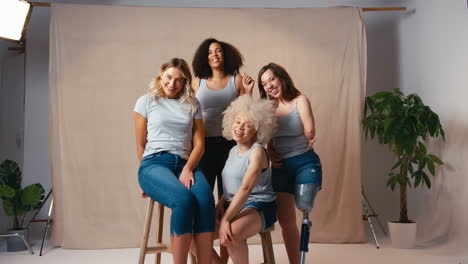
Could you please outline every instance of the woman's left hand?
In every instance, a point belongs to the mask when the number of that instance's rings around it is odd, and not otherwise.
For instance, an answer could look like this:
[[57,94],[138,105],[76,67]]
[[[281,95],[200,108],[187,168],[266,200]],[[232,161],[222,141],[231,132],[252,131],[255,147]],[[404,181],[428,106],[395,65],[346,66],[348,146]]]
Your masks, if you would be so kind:
[[221,222],[219,230],[219,236],[221,244],[221,245],[226,246],[230,245],[231,244],[233,239],[234,239],[231,228],[230,222],[226,220],[223,219]]
[[219,224],[221,223],[222,217],[223,217],[225,212],[224,207],[224,205],[217,204],[216,207],[216,223]]
[[316,142],[315,138],[311,138],[313,139],[308,140],[308,145],[306,149],[309,150],[311,150],[313,148],[313,144]]
[[179,179],[180,182],[188,189],[190,189],[191,185],[195,184],[194,178],[193,171],[189,170],[184,168],[181,173]]
[[242,83],[246,94],[252,94],[253,89],[255,82],[248,74],[244,73],[243,75],[242,73]]

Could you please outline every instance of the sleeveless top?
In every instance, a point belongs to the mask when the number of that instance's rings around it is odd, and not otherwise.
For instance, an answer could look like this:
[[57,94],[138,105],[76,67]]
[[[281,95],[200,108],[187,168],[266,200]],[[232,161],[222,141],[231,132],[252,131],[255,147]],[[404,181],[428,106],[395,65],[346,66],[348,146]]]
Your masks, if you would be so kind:
[[275,150],[280,157],[284,159],[305,153],[307,149],[308,142],[304,134],[304,127],[297,108],[297,101],[296,104],[291,112],[284,116],[278,116],[278,129],[274,136],[272,140]]
[[197,91],[196,96],[201,105],[202,109],[203,120],[205,129],[205,136],[208,137],[222,136],[222,114],[232,101],[237,98],[238,94],[235,83],[235,77],[234,75],[229,78],[227,85],[223,89],[215,91],[208,88],[206,83],[206,79],[200,79],[199,87]]
[[[265,147],[258,143],[254,143],[249,150],[240,156],[237,154],[238,148],[236,144],[230,151],[229,156],[225,164],[225,166],[222,172],[223,192],[227,202],[231,202],[234,196],[241,186],[244,176],[250,164],[250,154],[254,148],[259,147],[266,151]],[[246,202],[271,202],[275,200],[276,196],[271,183],[271,169],[269,165],[267,168],[263,170],[259,176],[256,184]]]

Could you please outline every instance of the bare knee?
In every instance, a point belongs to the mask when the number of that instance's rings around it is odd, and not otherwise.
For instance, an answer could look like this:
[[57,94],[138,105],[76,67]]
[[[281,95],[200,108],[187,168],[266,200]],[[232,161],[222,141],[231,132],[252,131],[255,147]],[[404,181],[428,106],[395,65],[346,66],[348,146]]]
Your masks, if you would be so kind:
[[233,239],[229,245],[227,245],[228,250],[233,250],[240,249],[246,247],[247,247],[247,243],[245,239]]

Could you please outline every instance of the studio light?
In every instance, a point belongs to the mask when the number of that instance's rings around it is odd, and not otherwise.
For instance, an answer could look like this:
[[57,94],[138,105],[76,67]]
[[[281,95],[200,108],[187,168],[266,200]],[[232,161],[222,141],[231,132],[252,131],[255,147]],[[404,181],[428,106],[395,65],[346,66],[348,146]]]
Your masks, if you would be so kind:
[[0,38],[3,38],[17,41],[21,40],[25,25],[27,20],[31,5],[25,1],[15,0],[0,0]]

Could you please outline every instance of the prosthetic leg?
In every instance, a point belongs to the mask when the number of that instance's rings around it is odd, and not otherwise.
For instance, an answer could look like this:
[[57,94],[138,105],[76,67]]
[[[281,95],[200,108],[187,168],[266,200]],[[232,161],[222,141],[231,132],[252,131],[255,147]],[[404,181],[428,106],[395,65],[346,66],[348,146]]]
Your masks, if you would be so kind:
[[313,207],[314,202],[316,194],[320,190],[320,186],[316,184],[297,184],[295,191],[295,201],[297,208],[303,212],[303,217],[301,229],[301,240],[300,244],[301,256],[301,264],[305,264],[306,251],[308,253],[308,248],[310,229],[313,223],[309,219],[309,214]]

